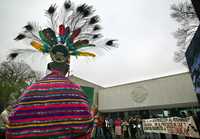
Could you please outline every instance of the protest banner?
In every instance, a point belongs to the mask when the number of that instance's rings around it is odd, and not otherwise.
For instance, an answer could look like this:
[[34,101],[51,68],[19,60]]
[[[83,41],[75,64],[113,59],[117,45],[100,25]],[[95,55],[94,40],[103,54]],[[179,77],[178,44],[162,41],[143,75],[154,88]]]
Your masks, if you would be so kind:
[[184,136],[192,137],[196,138],[200,138],[200,136],[196,125],[194,121],[192,116],[184,118],[177,117],[165,118],[161,118],[145,119],[141,122],[143,122],[143,126],[144,132],[159,133],[170,134],[174,134]]

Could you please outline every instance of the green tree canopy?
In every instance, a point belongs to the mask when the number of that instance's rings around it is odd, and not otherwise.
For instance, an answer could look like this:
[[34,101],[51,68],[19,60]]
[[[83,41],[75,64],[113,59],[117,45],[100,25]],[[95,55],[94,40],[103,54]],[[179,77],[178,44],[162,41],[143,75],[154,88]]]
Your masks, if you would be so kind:
[[23,90],[27,85],[27,82],[33,82],[37,79],[37,75],[36,72],[31,69],[30,66],[24,63],[23,63],[7,61],[0,64],[0,112],[1,114],[2,110],[10,104],[14,102],[20,95]]

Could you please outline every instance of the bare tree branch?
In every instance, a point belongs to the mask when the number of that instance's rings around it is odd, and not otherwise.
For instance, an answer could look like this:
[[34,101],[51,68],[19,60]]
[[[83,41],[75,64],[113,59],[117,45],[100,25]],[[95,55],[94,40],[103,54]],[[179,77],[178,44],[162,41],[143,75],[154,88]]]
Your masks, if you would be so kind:
[[199,23],[198,23],[199,21],[197,17],[194,9],[192,5],[192,4],[187,1],[182,1],[177,4],[172,4],[171,7],[171,12],[172,10],[171,17],[180,24],[179,25],[178,30],[174,32],[173,35],[177,40],[178,51],[174,52],[174,60],[175,62],[179,62],[185,65],[187,65],[186,62],[187,64],[185,57],[185,52],[191,40],[195,33]]

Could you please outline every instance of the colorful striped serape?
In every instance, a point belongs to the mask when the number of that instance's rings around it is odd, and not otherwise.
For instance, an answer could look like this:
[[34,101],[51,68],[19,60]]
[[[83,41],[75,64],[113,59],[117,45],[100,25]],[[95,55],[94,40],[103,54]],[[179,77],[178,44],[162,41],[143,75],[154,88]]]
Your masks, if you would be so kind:
[[82,91],[79,85],[73,83],[57,71],[55,71],[48,75],[38,82],[33,84],[27,88],[20,98],[19,98],[18,102],[14,108],[14,111],[10,115],[9,119],[10,123],[7,127],[7,138],[10,139],[72,139],[89,139],[89,134],[92,128],[93,120],[90,113],[87,98]]

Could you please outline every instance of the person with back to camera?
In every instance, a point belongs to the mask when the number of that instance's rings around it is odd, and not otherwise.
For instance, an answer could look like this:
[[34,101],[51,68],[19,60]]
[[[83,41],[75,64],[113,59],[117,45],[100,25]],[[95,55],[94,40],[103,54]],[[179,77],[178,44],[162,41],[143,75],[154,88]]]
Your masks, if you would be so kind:
[[37,25],[30,22],[24,27],[25,31],[21,32],[14,40],[29,40],[31,46],[37,50],[29,49],[14,49],[9,55],[9,59],[12,60],[16,59],[20,55],[39,52],[45,54],[50,54],[52,61],[47,66],[51,73],[32,85],[28,86],[19,98],[17,102],[12,109],[14,110],[9,115],[6,134],[7,139],[90,139],[94,119],[91,113],[87,97],[79,85],[72,82],[66,76],[70,70],[70,60],[71,56],[79,57],[80,56],[93,57],[97,56],[94,53],[88,52],[81,48],[85,48],[108,47],[113,47],[116,45],[113,40],[105,40],[98,42],[95,41],[101,38],[96,32],[100,30],[100,26],[96,24],[100,21],[98,16],[92,16],[94,9],[86,4],[82,4],[76,7],[71,1],[66,0],[59,14],[55,4],[50,6],[46,13],[50,20],[51,26],[46,28],[38,27]]

